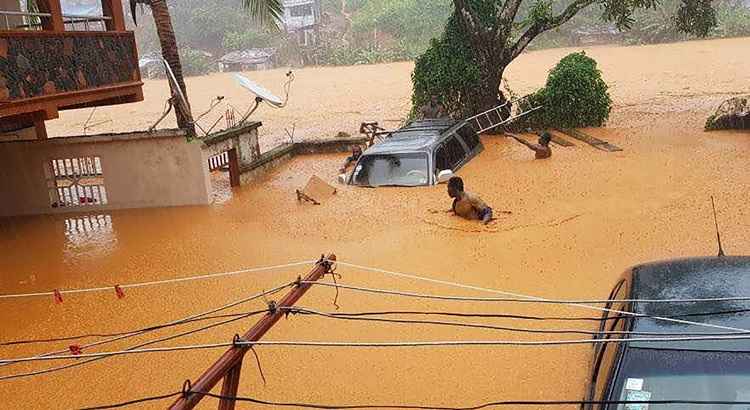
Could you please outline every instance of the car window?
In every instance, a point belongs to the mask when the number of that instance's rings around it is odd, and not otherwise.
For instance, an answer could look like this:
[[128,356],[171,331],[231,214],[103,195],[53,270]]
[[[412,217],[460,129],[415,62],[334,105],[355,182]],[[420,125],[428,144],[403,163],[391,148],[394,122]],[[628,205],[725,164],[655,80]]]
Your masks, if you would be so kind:
[[444,146],[447,154],[449,164],[451,169],[455,171],[458,166],[462,163],[466,155],[464,148],[456,137],[453,135],[449,137]]
[[461,137],[469,150],[472,151],[479,145],[480,141],[479,136],[476,134],[471,126],[467,124],[463,126],[463,127],[459,129],[458,133]]
[[366,155],[358,162],[352,175],[352,184],[364,186],[382,186],[386,185],[409,186],[427,185],[429,181],[428,178],[428,163],[426,154],[418,153],[412,154],[396,154]]
[[[750,355],[746,352],[697,351],[683,350],[665,350],[649,348],[630,348],[618,374],[618,379],[613,396],[614,400],[631,401],[685,400],[727,402],[738,401],[748,401],[750,397]],[[700,409],[746,410],[749,405],[721,405],[702,405]],[[659,409],[673,410],[686,408],[685,404],[661,405]],[[635,405],[619,405],[611,409],[630,410]]]

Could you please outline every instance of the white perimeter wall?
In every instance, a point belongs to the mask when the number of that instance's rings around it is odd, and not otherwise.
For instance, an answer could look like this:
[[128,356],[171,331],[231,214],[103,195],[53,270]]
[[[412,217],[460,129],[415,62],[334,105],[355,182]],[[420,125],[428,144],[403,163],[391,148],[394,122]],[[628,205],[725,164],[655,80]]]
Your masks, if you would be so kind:
[[[188,143],[181,132],[167,130],[148,134],[144,133],[65,138],[55,138],[39,141],[0,142],[0,216],[70,212],[84,212],[97,210],[209,204],[210,183],[207,164],[202,155],[199,143]],[[51,207],[45,170],[45,164],[53,159],[76,158],[96,155],[101,158],[103,176],[108,198],[108,205],[55,208]]]

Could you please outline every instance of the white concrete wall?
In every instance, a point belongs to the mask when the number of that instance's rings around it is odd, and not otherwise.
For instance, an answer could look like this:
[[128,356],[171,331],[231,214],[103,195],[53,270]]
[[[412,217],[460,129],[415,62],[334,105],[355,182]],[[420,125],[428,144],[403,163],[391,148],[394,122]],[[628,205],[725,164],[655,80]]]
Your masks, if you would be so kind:
[[[53,138],[48,140],[0,142],[0,216],[70,212],[83,212],[96,210],[209,204],[210,183],[207,163],[203,160],[200,143],[188,143],[181,132],[167,130],[149,134],[144,133],[65,138]],[[83,156],[97,156],[101,158],[104,182],[109,202],[107,205],[55,208],[51,207],[45,171],[46,164],[53,159],[85,157]]]

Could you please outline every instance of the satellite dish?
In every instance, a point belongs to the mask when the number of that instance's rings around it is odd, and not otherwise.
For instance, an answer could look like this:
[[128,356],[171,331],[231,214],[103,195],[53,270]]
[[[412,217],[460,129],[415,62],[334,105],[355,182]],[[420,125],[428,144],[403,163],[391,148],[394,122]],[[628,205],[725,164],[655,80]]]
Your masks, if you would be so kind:
[[190,111],[189,106],[185,97],[177,81],[171,68],[166,60],[162,58],[162,61],[164,65],[168,80],[179,104],[178,108],[182,110],[185,115],[190,117],[192,122],[192,114]]
[[239,74],[235,74],[235,77],[241,86],[249,91],[255,95],[259,98],[276,107],[279,108],[284,106],[284,102],[278,97],[266,89],[257,84],[245,77]]

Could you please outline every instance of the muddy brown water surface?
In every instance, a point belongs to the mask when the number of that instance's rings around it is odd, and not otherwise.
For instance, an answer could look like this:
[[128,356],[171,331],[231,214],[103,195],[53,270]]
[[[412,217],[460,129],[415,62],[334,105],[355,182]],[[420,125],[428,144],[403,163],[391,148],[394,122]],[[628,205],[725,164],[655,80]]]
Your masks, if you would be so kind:
[[[451,206],[444,187],[366,189],[340,186],[336,196],[318,206],[297,203],[294,193],[313,173],[333,183],[344,154],[297,157],[251,185],[234,190],[231,197],[212,206],[108,212],[97,229],[74,229],[69,216],[46,216],[0,220],[0,293],[20,293],[148,281],[309,260],[332,251],[343,261],[502,290],[553,298],[603,298],[628,265],[659,259],[716,253],[709,195],[716,196],[725,249],[732,254],[750,253],[747,160],[750,150],[750,134],[738,132],[702,133],[704,117],[730,92],[747,91],[750,64],[739,57],[747,39],[626,48],[598,47],[586,51],[598,59],[612,89],[615,107],[609,127],[587,131],[625,149],[608,154],[576,141],[575,148],[554,147],[553,159],[533,162],[531,152],[507,138],[484,136],[485,151],[459,172],[469,189],[483,197],[494,209],[511,211],[486,228],[439,212]],[[269,400],[340,404],[379,403],[467,406],[496,400],[581,399],[591,355],[591,346],[375,349],[257,347],[268,384],[264,386],[251,356],[245,362],[239,393]],[[67,295],[61,305],[49,297],[0,301],[0,341],[128,330],[179,319],[288,282],[310,269],[303,267],[128,290],[123,300],[110,293]],[[121,401],[179,390],[184,379],[194,379],[224,351],[219,349],[113,357],[84,366],[32,378],[0,382],[1,408],[63,409]],[[263,115],[264,127],[272,128],[292,118],[319,134],[333,134],[340,126],[354,128],[360,119],[402,115],[408,101],[410,63],[375,66],[300,70],[297,87],[299,106]],[[292,315],[269,331],[266,340],[371,341],[507,339],[518,340],[573,339],[581,335],[539,335],[426,326],[351,322]],[[563,306],[424,301],[340,290],[340,312],[383,310],[446,310],[464,312],[593,316],[597,313]],[[339,266],[340,283],[427,293],[489,296],[481,293]],[[542,83],[547,69],[570,49],[528,53],[511,67],[510,82],[531,90]],[[257,319],[251,318],[162,344],[168,346],[231,341],[233,334],[245,332]],[[518,327],[595,329],[591,324],[472,319],[476,322]],[[333,288],[315,287],[298,305],[333,312]],[[69,342],[0,348],[2,358],[26,356],[67,347]],[[191,98],[223,86],[231,78],[219,75],[191,80]],[[178,331],[169,329],[101,347],[114,351]],[[36,370],[65,363],[47,362],[0,367],[0,375]],[[264,301],[255,301],[230,310],[236,312],[264,308]],[[358,82],[376,95],[366,99],[353,92]],[[123,115],[142,108],[137,104],[110,109]],[[150,81],[145,88],[147,98],[164,85]],[[61,123],[72,124],[79,112],[63,113]],[[164,408],[169,402],[144,404],[141,408]],[[207,398],[201,408],[213,408],[217,403]],[[195,329],[206,323],[193,323],[179,330]],[[316,86],[342,82],[338,89]],[[258,73],[269,78],[281,73]],[[339,114],[354,109],[362,114]]]

